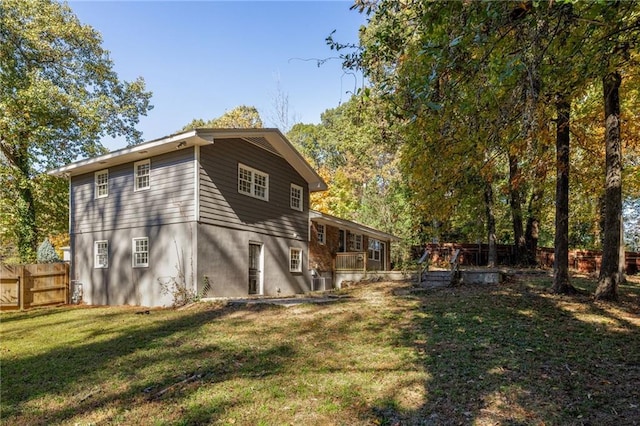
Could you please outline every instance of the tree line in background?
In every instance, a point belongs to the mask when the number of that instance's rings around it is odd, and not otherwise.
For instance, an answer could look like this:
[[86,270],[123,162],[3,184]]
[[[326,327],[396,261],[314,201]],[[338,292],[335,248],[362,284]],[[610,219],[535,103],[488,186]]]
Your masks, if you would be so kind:
[[[329,191],[312,195],[312,208],[387,231],[403,238],[395,263],[409,262],[410,247],[434,241],[513,243],[522,266],[534,263],[536,245],[556,247],[555,292],[572,292],[564,255],[569,247],[604,248],[605,258],[597,296],[616,299],[622,232],[631,246],[640,244],[640,76],[639,71],[640,7],[638,2],[410,2],[358,0],[353,7],[368,16],[357,45],[343,45],[329,36],[326,43],[340,54],[345,68],[362,72],[368,83],[346,102],[323,113],[319,124],[289,124],[288,97],[279,92],[274,102],[276,123],[329,184]],[[0,146],[2,259],[15,256],[30,262],[40,239],[67,232],[67,183],[41,174],[44,169],[105,152],[98,139],[105,134],[128,134],[131,144],[141,141],[134,124],[151,108],[143,80],[120,82],[95,30],[80,24],[67,6],[46,0],[4,1],[0,6],[0,107]],[[213,120],[195,119],[181,130],[199,127],[263,127],[263,121],[255,107],[240,106]],[[622,214],[628,219],[624,231],[620,226]]]
[[493,248],[501,235],[514,244],[521,264],[529,263],[539,242],[552,242],[555,249],[554,292],[573,293],[568,274],[568,249],[570,245],[602,245],[603,261],[596,298],[616,299],[622,238],[623,187],[628,209],[635,205],[640,186],[638,64],[640,36],[640,2],[410,2],[357,0],[354,7],[369,18],[361,30],[359,45],[343,45],[329,37],[328,43],[341,54],[346,68],[362,70],[371,85],[359,95],[380,105],[396,139],[396,160],[423,232],[416,235],[441,237],[451,231],[468,240],[483,239]]

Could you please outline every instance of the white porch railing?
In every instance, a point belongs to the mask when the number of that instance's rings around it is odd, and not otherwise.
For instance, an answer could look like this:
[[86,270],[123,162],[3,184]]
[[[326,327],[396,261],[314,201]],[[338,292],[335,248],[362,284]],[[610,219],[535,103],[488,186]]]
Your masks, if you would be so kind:
[[345,252],[343,253],[337,253],[335,261],[335,271],[366,271],[367,257],[367,252]]

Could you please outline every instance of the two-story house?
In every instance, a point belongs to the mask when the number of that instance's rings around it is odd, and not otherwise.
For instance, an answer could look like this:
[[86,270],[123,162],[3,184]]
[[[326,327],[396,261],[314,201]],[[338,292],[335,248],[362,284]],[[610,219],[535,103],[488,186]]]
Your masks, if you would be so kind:
[[198,129],[180,133],[67,165],[48,172],[53,175],[68,178],[70,191],[71,279],[83,285],[83,301],[89,304],[163,306],[173,303],[172,290],[178,286],[202,297],[241,297],[249,295],[288,295],[339,286],[342,279],[357,279],[372,271],[384,271],[390,268],[389,245],[396,237],[359,224],[309,210],[309,193],[327,189],[322,179],[277,129]]
[[285,295],[310,291],[311,277],[308,266],[309,218],[309,192],[326,190],[326,184],[280,132],[274,129],[197,129],[130,147],[97,157],[76,162],[48,173],[69,178],[70,198],[71,277],[84,285],[84,301],[90,304],[124,304],[158,306],[172,304],[172,295],[164,290],[178,283],[203,296]]

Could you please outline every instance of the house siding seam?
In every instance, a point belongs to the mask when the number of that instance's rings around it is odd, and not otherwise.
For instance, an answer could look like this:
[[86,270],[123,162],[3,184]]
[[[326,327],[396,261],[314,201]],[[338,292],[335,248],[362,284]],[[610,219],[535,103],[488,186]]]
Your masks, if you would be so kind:
[[194,154],[192,149],[151,157],[150,188],[143,191],[134,191],[134,162],[109,167],[109,196],[97,199],[94,198],[94,173],[89,173],[72,178],[70,195],[73,220],[70,227],[70,233],[79,233],[175,223],[179,223],[193,220],[194,214],[193,158]]
[[[200,222],[232,229],[238,229],[302,241],[308,241],[308,186],[305,181],[286,160],[242,139],[216,139],[215,144],[202,147],[200,151],[200,177],[199,181],[200,201]],[[269,175],[269,200],[266,201],[238,193],[238,164],[243,164]],[[290,208],[290,187],[291,183],[304,187],[303,212]]]

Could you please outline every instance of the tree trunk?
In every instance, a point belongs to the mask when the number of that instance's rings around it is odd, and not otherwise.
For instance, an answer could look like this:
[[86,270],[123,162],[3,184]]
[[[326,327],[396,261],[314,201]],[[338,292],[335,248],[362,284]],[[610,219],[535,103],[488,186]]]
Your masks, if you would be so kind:
[[554,254],[554,278],[552,292],[562,294],[572,294],[576,292],[575,288],[569,283],[568,258],[569,228],[568,224],[569,212],[569,181],[570,135],[569,131],[570,115],[570,102],[564,97],[559,97],[556,103],[557,113],[556,152],[556,200]]
[[488,244],[488,267],[495,267],[497,260],[496,230],[495,225],[495,218],[493,204],[493,193],[491,184],[487,183],[485,187],[485,192],[484,194],[487,224]]
[[537,218],[530,216],[527,220],[526,230],[525,234],[525,238],[527,249],[527,257],[526,261],[528,266],[536,266],[537,264],[536,253],[537,255],[537,247],[539,235],[539,222]]
[[30,176],[30,170],[27,149],[26,145],[21,144],[13,154],[13,161],[12,168],[15,174],[11,184],[15,185],[15,190],[18,196],[15,202],[17,217],[16,235],[18,242],[18,251],[21,263],[32,263],[36,261],[36,256],[38,240],[36,221],[36,211]]
[[619,284],[627,283],[626,268],[626,255],[624,235],[624,221],[621,217],[620,235],[620,239],[619,262]]
[[521,191],[519,187],[520,173],[518,165],[518,160],[515,155],[509,154],[509,179],[510,203],[514,235],[515,263],[521,265],[526,263],[527,254],[527,250],[523,228],[523,221],[521,195]]
[[605,114],[606,175],[605,180],[604,211],[604,231],[602,261],[598,285],[595,294],[596,300],[617,300],[618,296],[617,291],[620,276],[619,271],[621,239],[622,205],[622,172],[620,126],[620,112],[619,89],[621,82],[621,75],[617,72],[613,72],[606,75],[603,79]]

